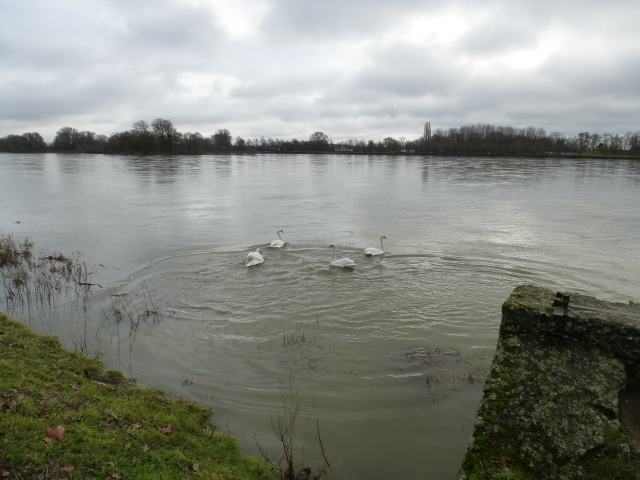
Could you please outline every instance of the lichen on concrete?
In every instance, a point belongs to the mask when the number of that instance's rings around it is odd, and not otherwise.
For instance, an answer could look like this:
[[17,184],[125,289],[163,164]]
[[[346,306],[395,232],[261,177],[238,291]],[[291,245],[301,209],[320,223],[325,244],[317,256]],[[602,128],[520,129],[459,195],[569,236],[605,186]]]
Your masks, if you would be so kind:
[[619,443],[610,449],[611,438],[631,444],[620,410],[620,392],[637,385],[633,378],[640,362],[640,331],[638,320],[600,311],[604,309],[638,313],[638,306],[605,302],[573,293],[570,300],[581,305],[592,306],[599,311],[570,309],[561,317],[553,317],[554,292],[534,286],[519,286],[504,304],[497,349],[485,387],[474,430],[460,473],[460,479],[510,478],[517,479],[553,479],[564,480],[602,478],[600,464],[605,451],[609,457],[615,457],[617,468],[632,474],[621,478],[639,478],[638,460],[632,445],[627,447],[629,454],[618,454]]

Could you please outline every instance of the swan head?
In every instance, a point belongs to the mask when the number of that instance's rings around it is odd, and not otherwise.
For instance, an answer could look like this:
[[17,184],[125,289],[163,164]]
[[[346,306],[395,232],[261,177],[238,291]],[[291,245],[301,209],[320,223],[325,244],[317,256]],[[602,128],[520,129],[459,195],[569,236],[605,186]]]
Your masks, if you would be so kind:
[[262,253],[262,249],[261,248],[257,248],[256,251],[256,252],[261,253]]

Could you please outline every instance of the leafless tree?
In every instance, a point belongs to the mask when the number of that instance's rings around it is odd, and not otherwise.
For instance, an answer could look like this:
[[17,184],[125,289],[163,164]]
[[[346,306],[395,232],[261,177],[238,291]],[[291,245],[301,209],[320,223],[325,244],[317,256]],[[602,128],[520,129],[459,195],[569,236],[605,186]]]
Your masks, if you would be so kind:
[[156,118],[151,124],[152,129],[162,153],[173,153],[174,144],[178,133],[170,120],[160,118]]

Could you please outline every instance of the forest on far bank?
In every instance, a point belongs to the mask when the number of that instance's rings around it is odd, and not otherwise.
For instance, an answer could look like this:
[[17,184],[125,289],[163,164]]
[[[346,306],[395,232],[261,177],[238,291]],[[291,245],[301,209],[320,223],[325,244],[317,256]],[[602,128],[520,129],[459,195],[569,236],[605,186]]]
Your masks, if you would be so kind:
[[467,125],[431,131],[430,121],[424,124],[422,136],[416,139],[397,138],[387,137],[380,141],[356,139],[334,142],[325,132],[316,131],[306,139],[283,140],[270,138],[249,138],[235,137],[226,129],[219,129],[213,135],[205,136],[197,132],[179,132],[170,120],[157,118],[150,123],[143,120],[135,122],[130,130],[114,133],[109,136],[67,127],[59,129],[53,141],[49,145],[38,132],[0,137],[0,152],[15,153],[46,152],[123,154],[185,154],[190,155],[224,153],[280,152],[287,153],[314,152],[403,153],[486,155],[541,155],[550,154],[579,155],[590,152],[606,155],[617,155],[624,154],[640,156],[640,132],[620,134],[582,132],[572,138],[556,131],[547,134],[544,129],[530,126],[522,128],[484,124]]

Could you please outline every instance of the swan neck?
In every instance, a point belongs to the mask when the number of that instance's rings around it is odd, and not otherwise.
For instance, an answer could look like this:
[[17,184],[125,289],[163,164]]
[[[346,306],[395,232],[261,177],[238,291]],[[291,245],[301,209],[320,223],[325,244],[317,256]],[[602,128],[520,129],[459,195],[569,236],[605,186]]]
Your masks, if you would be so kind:
[[333,255],[332,262],[335,262],[337,255],[337,246],[334,245],[333,248],[334,250]]
[[282,236],[280,231],[278,231],[277,234],[280,240],[284,242],[284,240]]
[[380,239],[381,247],[381,249],[384,253],[384,247],[383,242],[384,238],[382,236]]

